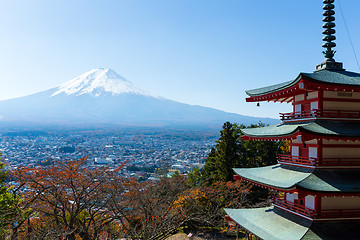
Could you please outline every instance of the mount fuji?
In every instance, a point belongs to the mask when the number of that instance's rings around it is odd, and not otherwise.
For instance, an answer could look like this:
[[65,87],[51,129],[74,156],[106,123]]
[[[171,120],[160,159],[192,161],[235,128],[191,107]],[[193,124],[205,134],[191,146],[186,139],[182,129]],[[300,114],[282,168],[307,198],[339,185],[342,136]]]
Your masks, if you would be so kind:
[[269,118],[263,119],[230,113],[206,107],[185,104],[154,95],[143,90],[110,69],[98,68],[94,69],[56,87],[42,92],[23,97],[0,101],[0,126],[18,125],[29,126],[72,126],[76,127],[97,126],[158,126],[191,126],[218,127],[226,121],[248,124],[260,121],[267,123],[274,123],[278,121]]

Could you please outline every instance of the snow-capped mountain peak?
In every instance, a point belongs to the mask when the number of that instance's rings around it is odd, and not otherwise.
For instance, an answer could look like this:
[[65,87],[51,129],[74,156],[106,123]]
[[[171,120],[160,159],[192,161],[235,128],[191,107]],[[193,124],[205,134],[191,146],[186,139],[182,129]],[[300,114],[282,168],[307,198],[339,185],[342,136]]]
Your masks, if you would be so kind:
[[133,94],[154,96],[141,89],[115,72],[108,68],[97,68],[89,71],[69,81],[64,83],[57,87],[55,92],[50,96],[55,96],[59,94],[63,93],[67,95],[74,95],[79,96],[85,94],[96,96],[107,94],[116,95],[127,93],[131,93]]

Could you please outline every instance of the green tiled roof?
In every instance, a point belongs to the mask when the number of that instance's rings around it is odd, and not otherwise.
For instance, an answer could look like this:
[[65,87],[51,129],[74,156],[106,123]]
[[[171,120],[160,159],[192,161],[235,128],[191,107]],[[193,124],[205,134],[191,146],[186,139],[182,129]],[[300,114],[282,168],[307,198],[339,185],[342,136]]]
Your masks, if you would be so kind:
[[325,70],[321,70],[311,73],[301,73],[300,75],[304,76],[316,81],[332,84],[341,85],[349,85],[360,86],[360,74],[358,73],[351,72],[347,71],[335,71]]
[[333,192],[360,192],[360,170],[343,169],[345,170],[316,170],[310,175],[305,179],[299,182],[296,186],[303,188],[316,191]]
[[360,192],[360,170],[351,170],[347,169],[335,170],[327,170],[323,169],[315,170],[306,169],[295,167],[285,166],[277,165],[255,168],[237,168],[233,169],[236,174],[248,180],[268,186],[282,189],[303,188],[309,190],[321,192],[356,192],[356,193]]
[[262,239],[270,240],[274,239],[279,240],[298,240],[302,238],[307,232],[310,226],[311,226],[311,222],[309,221],[293,215],[284,213],[286,216],[278,214],[280,211],[275,209],[272,207],[268,207],[266,208],[242,209],[225,209],[226,212],[230,217],[232,219],[239,224]]
[[292,85],[298,81],[299,80],[291,80],[293,81],[289,81],[282,83],[265,87],[255,89],[251,90],[247,90],[246,93],[250,96],[257,96],[262,95],[273,92],[284,89]]
[[243,134],[254,137],[278,137],[291,135],[297,132],[302,131],[316,134],[317,135],[322,135],[344,137],[360,137],[360,125],[358,122],[336,121],[329,121],[318,120],[314,121],[298,123],[283,123],[276,125],[268,126],[260,128],[243,129],[241,130]]
[[245,91],[250,96],[258,96],[281,90],[293,85],[297,83],[301,78],[305,78],[311,81],[319,82],[327,84],[338,85],[343,85],[360,86],[360,74],[352,72],[346,71],[337,71],[325,70],[321,70],[311,73],[300,73],[298,77],[294,80],[282,83],[261,88]]
[[300,240],[307,240],[322,239],[326,240],[353,239],[359,239],[360,233],[360,221],[332,221],[328,222],[314,222],[311,226],[307,233]]
[[324,239],[328,240],[351,239],[359,239],[360,233],[360,221],[336,221],[316,222],[312,222],[292,214],[273,207],[268,207],[266,208],[242,209],[225,209],[226,213],[236,222],[252,233],[263,239],[270,240],[319,240]]
[[265,167],[251,168],[235,168],[233,169],[236,174],[247,179],[270,186],[278,188],[287,189],[293,188],[296,184],[311,175],[312,170],[299,171],[299,169],[288,167],[281,167],[278,163],[278,165],[269,166]]

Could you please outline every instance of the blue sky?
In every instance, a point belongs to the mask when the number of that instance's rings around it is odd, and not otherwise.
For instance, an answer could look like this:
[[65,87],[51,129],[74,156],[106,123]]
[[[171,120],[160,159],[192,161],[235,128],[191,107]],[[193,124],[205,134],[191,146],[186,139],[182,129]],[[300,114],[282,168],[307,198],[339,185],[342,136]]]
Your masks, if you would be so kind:
[[[0,0],[0,100],[22,96],[48,89],[56,86],[94,68],[101,67],[109,67],[138,86],[152,93],[174,100],[190,104],[206,106],[246,115],[278,118],[278,112],[290,111],[291,106],[286,104],[263,104],[258,108],[255,103],[245,103],[245,90],[256,88],[294,79],[301,72],[312,72],[317,64],[323,62],[322,49],[322,0],[304,0],[300,1],[286,0],[269,1],[265,0],[63,0]],[[359,72],[340,12],[338,3],[336,3],[337,45],[335,59],[342,62],[347,70]],[[360,27],[358,18],[360,6],[360,0],[341,0],[341,4],[358,57],[360,57]]]

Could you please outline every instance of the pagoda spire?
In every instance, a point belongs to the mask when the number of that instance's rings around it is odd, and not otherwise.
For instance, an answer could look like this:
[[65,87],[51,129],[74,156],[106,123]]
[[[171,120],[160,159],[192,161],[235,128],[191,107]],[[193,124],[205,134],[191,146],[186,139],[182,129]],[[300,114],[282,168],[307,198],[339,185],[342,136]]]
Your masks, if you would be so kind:
[[334,8],[335,10],[335,5],[333,4],[335,0],[323,0],[324,5],[323,8],[324,12],[323,13],[323,23],[324,21],[323,28],[324,28],[323,32],[324,36],[322,39],[324,42],[321,46],[326,49],[323,53],[325,58],[324,62],[316,66],[316,70],[320,70],[324,69],[331,70],[344,70],[342,64],[337,62],[333,58],[336,52],[333,48],[336,47],[336,43],[332,41],[336,40],[335,32],[335,16],[334,18],[335,13]]
[[324,10],[323,15],[324,16],[323,21],[324,23],[322,27],[326,29],[321,32],[325,35],[322,40],[325,42],[322,46],[322,47],[326,48],[326,51],[322,51],[325,57],[325,62],[336,62],[333,58],[334,55],[336,51],[332,50],[332,48],[336,46],[336,43],[332,42],[337,38],[333,34],[336,32],[334,28],[335,26],[335,22],[334,24],[335,19],[334,14],[335,16],[335,12],[333,9],[335,8],[334,4],[334,0],[325,0],[322,2],[326,4],[323,7]]

